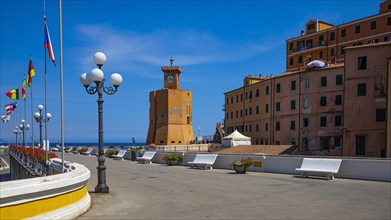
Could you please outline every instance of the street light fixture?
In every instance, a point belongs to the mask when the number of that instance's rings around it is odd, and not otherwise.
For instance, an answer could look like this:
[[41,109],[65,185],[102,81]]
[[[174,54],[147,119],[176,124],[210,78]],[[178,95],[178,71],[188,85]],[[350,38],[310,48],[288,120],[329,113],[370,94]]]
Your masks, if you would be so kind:
[[26,124],[25,120],[21,120],[20,129],[22,132],[23,145],[24,147],[26,146],[25,133],[28,129],[29,131],[30,125],[28,124]]
[[[104,151],[103,130],[103,102],[104,102],[102,98],[103,92],[109,95],[112,95],[116,93],[118,88],[122,83],[123,80],[121,75],[117,73],[112,74],[110,78],[110,82],[113,86],[104,87],[105,78],[104,80],[104,74],[101,68],[106,62],[106,58],[105,54],[101,52],[94,53],[93,59],[98,68],[94,68],[89,74],[85,73],[81,74],[80,79],[81,84],[85,87],[87,93],[91,95],[98,93],[98,131],[99,149],[98,164],[99,164],[97,168],[98,172],[98,183],[95,189],[96,193],[109,193],[109,188],[106,183],[106,171]],[[90,85],[94,81],[95,86]]]
[[[43,146],[42,133],[42,123],[48,123],[52,115],[50,113],[46,113],[46,117],[44,118],[42,114],[42,109],[43,111],[44,107],[43,105],[38,105],[38,108],[39,112],[36,112],[32,115],[39,124],[40,130],[40,148],[44,147]],[[45,139],[45,159],[45,160],[47,164],[48,156],[48,147],[50,146],[46,146],[47,145],[47,141]]]

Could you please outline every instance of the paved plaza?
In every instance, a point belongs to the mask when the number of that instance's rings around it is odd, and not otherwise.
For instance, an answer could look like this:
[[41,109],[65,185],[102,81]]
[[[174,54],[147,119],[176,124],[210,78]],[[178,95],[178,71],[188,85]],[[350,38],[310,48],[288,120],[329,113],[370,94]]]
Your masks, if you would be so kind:
[[181,166],[170,167],[163,164],[140,164],[127,160],[120,161],[106,158],[107,172],[107,183],[110,188],[110,194],[97,194],[93,192],[97,182],[97,159],[93,156],[87,156],[66,154],[65,160],[83,164],[91,170],[91,178],[88,184],[88,189],[92,198],[92,204],[89,210],[77,219],[356,219],[391,219],[391,182],[368,181],[345,179],[336,179],[332,181],[328,181],[323,178],[302,178],[291,175],[254,172],[246,174],[236,174],[231,170],[216,169],[212,170],[199,170]]

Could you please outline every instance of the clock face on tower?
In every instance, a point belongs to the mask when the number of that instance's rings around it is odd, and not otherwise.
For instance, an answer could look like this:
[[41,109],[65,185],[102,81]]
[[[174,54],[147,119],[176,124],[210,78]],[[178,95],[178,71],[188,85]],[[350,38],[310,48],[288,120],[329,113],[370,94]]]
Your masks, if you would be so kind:
[[166,78],[167,82],[170,83],[174,82],[174,78],[175,79],[173,75],[168,75]]

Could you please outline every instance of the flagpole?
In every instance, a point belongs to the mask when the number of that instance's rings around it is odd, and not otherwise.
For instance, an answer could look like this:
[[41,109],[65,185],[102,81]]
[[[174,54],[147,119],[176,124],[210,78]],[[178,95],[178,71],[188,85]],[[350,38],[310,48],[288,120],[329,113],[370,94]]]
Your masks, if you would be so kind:
[[[26,80],[26,75],[24,75],[24,79],[23,81],[24,85],[22,85],[22,97],[24,105],[24,119],[26,122],[26,124],[24,126],[27,124],[26,111],[26,100],[23,96],[23,89],[25,89],[26,84],[25,86]],[[24,135],[24,143],[26,144],[25,148],[27,145],[25,141],[26,137]]]
[[[32,137],[31,135],[32,142],[33,152],[33,156],[35,155],[35,151],[34,134],[34,122],[33,113],[34,115],[33,108],[33,87],[31,82],[31,85],[29,85],[30,89],[31,108],[31,119]],[[29,64],[29,75],[30,73],[30,63]],[[31,53],[30,55],[30,61],[31,63]],[[27,84],[30,84],[29,83],[28,81]]]
[[[47,70],[46,53],[46,49],[44,46],[44,98],[45,106],[44,104],[45,112],[45,116],[46,118],[47,110]],[[47,164],[48,162],[48,153],[49,147],[47,141],[47,120],[45,120],[45,139],[44,137],[45,143],[45,160]],[[46,14],[44,14],[44,31],[46,28]]]
[[63,90],[63,53],[62,55],[63,50],[62,45],[63,41],[62,36],[62,0],[59,0],[59,26],[60,34],[59,32],[60,38],[60,94],[61,118],[61,142],[62,166],[62,172],[64,172],[64,108],[63,103],[64,105]]

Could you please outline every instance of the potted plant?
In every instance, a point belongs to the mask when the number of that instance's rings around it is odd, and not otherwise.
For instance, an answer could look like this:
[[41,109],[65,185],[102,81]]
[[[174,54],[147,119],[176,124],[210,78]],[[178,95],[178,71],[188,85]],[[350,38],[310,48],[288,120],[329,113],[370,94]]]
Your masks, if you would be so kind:
[[243,158],[240,160],[234,160],[232,163],[232,165],[236,173],[243,173],[243,174],[247,172],[247,169],[248,167],[253,165],[254,163],[253,159],[249,157],[247,158]]
[[183,160],[182,156],[179,155],[174,153],[169,154],[165,155],[164,155],[162,159],[166,161],[166,165],[167,164],[170,166],[175,165],[179,162],[182,162]]

